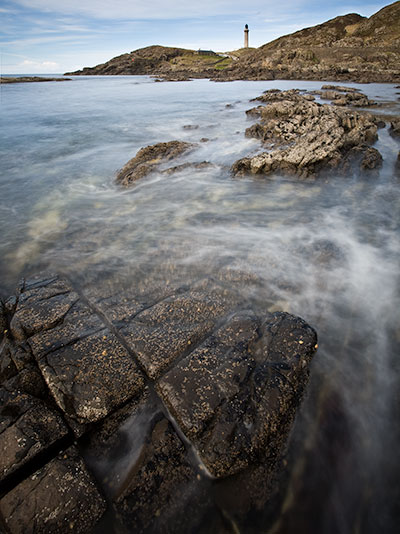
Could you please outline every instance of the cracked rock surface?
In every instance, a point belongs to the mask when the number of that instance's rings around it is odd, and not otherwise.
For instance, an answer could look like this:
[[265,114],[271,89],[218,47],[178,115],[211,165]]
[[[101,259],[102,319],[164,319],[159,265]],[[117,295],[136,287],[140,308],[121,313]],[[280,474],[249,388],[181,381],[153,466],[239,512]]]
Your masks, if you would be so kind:
[[296,89],[287,91],[269,90],[257,99],[266,104],[247,111],[247,115],[259,117],[261,121],[254,124],[246,130],[246,136],[259,138],[268,150],[254,156],[242,158],[233,164],[232,173],[237,176],[248,174],[262,174],[267,175],[272,173],[294,175],[304,178],[317,176],[323,172],[333,171],[344,173],[350,173],[353,165],[365,171],[377,171],[382,164],[382,157],[376,148],[370,146],[377,140],[377,131],[381,122],[369,113],[355,111],[341,106],[348,105],[370,105],[370,101],[359,93],[350,92],[344,93],[331,90],[319,92],[322,98],[332,99],[336,105],[322,104],[314,101],[313,95],[301,93]]
[[[91,532],[95,531],[131,532],[234,532],[249,513],[266,505],[274,490],[274,480],[299,403],[307,383],[310,363],[317,346],[316,333],[304,320],[282,312],[255,315],[236,294],[218,281],[202,280],[183,286],[176,285],[132,288],[119,295],[104,295],[90,289],[83,294],[68,281],[57,276],[40,276],[23,282],[14,298],[2,307],[3,337],[1,344],[1,412],[0,443],[4,451],[0,463],[0,518],[7,532]],[[246,488],[246,495],[238,500],[238,487]]]

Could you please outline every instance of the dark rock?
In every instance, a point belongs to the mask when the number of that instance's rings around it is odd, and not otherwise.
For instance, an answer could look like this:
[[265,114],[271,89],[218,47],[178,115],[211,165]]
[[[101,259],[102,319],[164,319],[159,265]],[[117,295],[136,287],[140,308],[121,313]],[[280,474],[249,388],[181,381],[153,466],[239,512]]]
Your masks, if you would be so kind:
[[5,304],[4,303],[2,299],[0,297],[0,343],[8,327]]
[[382,166],[383,160],[382,156],[377,149],[373,148],[374,147],[369,147],[364,151],[362,160],[361,161],[361,169],[366,170],[374,170],[379,168]]
[[286,438],[286,431],[289,427],[307,381],[307,369],[317,343],[315,333],[305,322],[283,313],[276,313],[264,321],[249,313],[241,313],[234,316],[231,320],[212,335],[192,353],[180,362],[160,380],[157,389],[185,433],[195,444],[203,461],[213,476],[223,477],[237,473],[267,457],[277,457]]
[[400,151],[399,151],[396,162],[395,167],[396,172],[400,177]]
[[[183,531],[190,531],[189,526],[193,520],[193,511],[197,512],[195,506],[188,508],[194,486],[198,485],[196,474],[186,458],[185,448],[169,422],[164,418],[153,422],[141,453],[136,462],[131,468],[126,485],[121,492],[115,499],[115,508],[122,523],[131,531],[141,531],[153,524],[151,531],[160,532],[181,531],[178,527],[176,522],[180,515],[182,521],[182,510],[186,510],[185,516],[186,530],[182,524]],[[170,522],[175,519],[169,530],[164,523]]]
[[211,294],[201,289],[191,289],[186,293],[174,295],[137,314],[132,321],[122,326],[120,330],[131,350],[135,353],[149,376],[155,378],[175,360],[191,349],[200,340],[208,335],[215,326],[218,320],[229,311],[228,303],[222,291],[215,291]]
[[118,174],[116,179],[118,183],[127,186],[133,183],[137,180],[147,175],[158,168],[160,164],[176,158],[193,147],[193,144],[180,141],[171,141],[164,143],[160,143],[143,148],[128,162]]
[[105,326],[100,317],[91,310],[65,280],[55,277],[43,280],[34,280],[27,283],[19,298],[15,314],[11,322],[11,330],[17,340],[27,337],[29,346],[51,393],[61,410],[78,423],[92,422],[104,417],[111,411],[137,393],[143,386],[143,376],[127,351],[112,332]]
[[0,395],[1,405],[0,410],[1,420],[0,445],[2,452],[0,464],[0,480],[4,479],[40,453],[42,453],[67,434],[68,430],[60,415],[53,409],[47,406],[43,401],[21,392],[17,389],[7,390],[12,385],[9,383],[0,389]]
[[[2,370],[0,445],[5,452],[2,460],[4,496],[0,502],[0,512],[9,532],[78,532],[107,531],[116,524],[130,532],[186,532],[190,534],[232,531],[253,511],[263,509],[276,490],[276,475],[295,414],[308,380],[309,364],[316,349],[316,332],[302,320],[283,312],[259,316],[245,309],[231,287],[258,282],[248,272],[224,268],[215,281],[205,279],[189,285],[155,282],[153,276],[118,295],[91,290],[84,299],[67,281],[56,277],[38,277],[24,282],[13,307],[15,316],[10,317],[15,339],[7,335],[1,346]],[[87,470],[86,465],[92,470],[109,503],[106,517],[96,526],[106,506]],[[56,457],[57,452],[73,443],[71,429],[80,439],[80,449],[84,462],[73,447]],[[245,488],[245,497],[237,490]]]
[[[104,491],[113,504],[112,508],[119,520],[131,532],[209,532],[203,528],[208,524],[208,516],[219,516],[213,507],[210,491],[206,492],[209,487],[209,482],[199,475],[197,467],[192,465],[182,442],[174,429],[165,417],[162,405],[153,393],[146,389],[141,396],[135,399],[102,422],[96,433],[92,434],[84,452],[85,459],[92,468]],[[104,526],[100,522],[99,532]]]
[[246,130],[246,135],[260,139],[270,148],[281,145],[281,148],[259,154],[251,158],[243,158],[234,163],[232,170],[233,175],[279,173],[297,175],[304,178],[325,171],[347,167],[353,148],[366,154],[360,168],[377,168],[379,159],[376,149],[369,149],[368,145],[377,140],[377,120],[369,114],[362,114],[328,105],[321,105],[306,99],[296,90],[276,93],[272,92],[265,93],[260,98],[269,104],[259,111],[262,120]]
[[60,454],[41,469],[36,472],[17,486],[0,500],[0,511],[7,529],[14,534],[29,534],[66,533],[75,532],[80,534],[92,532],[95,525],[105,511],[105,503],[77,451],[74,446]]
[[17,369],[13,360],[8,340],[4,340],[0,345],[0,383],[2,383],[6,380],[13,376],[17,373]]
[[195,130],[199,128],[199,125],[194,125],[188,124],[183,126],[183,129],[188,130]]
[[56,277],[51,277],[47,279],[33,280],[25,284],[25,286],[19,297],[15,312],[10,325],[11,332],[15,340],[22,341],[28,337],[43,330],[51,329],[62,321],[64,317],[77,301],[78,296],[68,285],[64,280],[60,280]]
[[400,136],[400,118],[396,118],[392,120],[391,119],[389,131],[391,135],[396,137],[399,136]]

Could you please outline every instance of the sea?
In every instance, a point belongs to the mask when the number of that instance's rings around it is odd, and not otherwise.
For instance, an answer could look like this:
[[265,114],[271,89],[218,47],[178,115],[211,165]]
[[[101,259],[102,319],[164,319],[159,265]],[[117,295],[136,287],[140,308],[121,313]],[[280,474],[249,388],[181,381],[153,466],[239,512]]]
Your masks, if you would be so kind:
[[[398,532],[400,489],[400,171],[395,171],[400,141],[389,134],[389,118],[400,115],[400,89],[393,84],[351,84],[381,105],[368,110],[386,121],[375,145],[385,160],[378,175],[365,175],[353,170],[349,174],[305,180],[281,176],[233,178],[229,168],[239,158],[263,151],[259,141],[245,137],[245,130],[254,122],[244,111],[258,104],[249,101],[269,89],[319,90],[324,81],[241,81],[218,83],[207,80],[159,83],[147,76],[84,76],[65,81],[0,85],[0,296],[11,295],[21,278],[43,271],[66,275],[84,290],[106,286],[117,291],[150,272],[162,282],[166,278],[183,281],[216,276],[222,267],[247,274],[257,285],[245,284],[238,289],[257,311],[283,310],[302,317],[318,331],[319,348],[311,367],[311,380],[288,444],[289,471],[285,488],[269,528],[258,525],[258,531],[273,534],[389,534]],[[141,147],[172,140],[194,142],[195,148],[178,162],[210,162],[202,168],[185,167],[171,176],[156,172],[126,189],[116,183],[116,174]],[[254,532],[250,526],[242,526],[240,532]]]

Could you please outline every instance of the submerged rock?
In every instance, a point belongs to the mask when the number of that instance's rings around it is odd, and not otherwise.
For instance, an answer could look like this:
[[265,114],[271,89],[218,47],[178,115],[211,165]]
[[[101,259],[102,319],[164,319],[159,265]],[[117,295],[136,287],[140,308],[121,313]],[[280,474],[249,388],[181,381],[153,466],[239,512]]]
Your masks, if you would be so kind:
[[377,140],[378,121],[370,114],[357,112],[328,105],[321,105],[306,98],[297,90],[279,92],[273,91],[265,92],[259,99],[269,104],[261,108],[256,108],[256,113],[262,120],[246,130],[246,136],[259,138],[266,147],[274,150],[236,161],[232,167],[233,175],[279,173],[297,175],[303,178],[316,175],[325,170],[348,170],[353,159],[356,164],[359,158],[353,156],[363,155],[360,165],[363,170],[373,170],[379,167],[382,161],[375,150],[368,146]]
[[177,140],[148,146],[139,150],[135,157],[130,160],[117,175],[116,179],[121,185],[128,186],[147,175],[158,168],[160,164],[167,162],[181,155],[194,146],[193,144]]
[[[249,513],[265,506],[276,487],[275,476],[295,414],[307,384],[310,362],[317,347],[316,332],[301,319],[285,313],[256,315],[224,284],[203,279],[187,286],[155,287],[107,297],[92,291],[83,296],[68,281],[55,276],[42,276],[24,282],[10,309],[10,330],[0,347],[2,415],[0,444],[5,452],[0,460],[1,490],[0,513],[10,532],[91,532],[106,511],[102,492],[108,497],[108,514],[96,528],[106,530],[108,520],[120,522],[128,532],[224,532],[226,522],[239,525]],[[80,439],[80,454],[73,445],[74,439]],[[86,463],[95,474],[97,483],[90,477]],[[247,487],[242,499],[237,489]]]

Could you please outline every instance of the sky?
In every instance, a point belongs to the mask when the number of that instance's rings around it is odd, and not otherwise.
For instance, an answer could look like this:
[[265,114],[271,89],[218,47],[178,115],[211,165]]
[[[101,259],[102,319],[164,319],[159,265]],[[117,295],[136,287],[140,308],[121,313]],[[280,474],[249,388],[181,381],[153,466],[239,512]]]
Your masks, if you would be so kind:
[[61,73],[99,64],[124,53],[155,44],[193,49],[210,49],[223,52],[243,47],[243,31],[245,23],[249,25],[250,46],[257,47],[283,35],[324,22],[339,15],[355,12],[368,17],[391,2],[374,0],[317,0],[201,0],[194,2],[182,0],[0,0],[0,74]]

